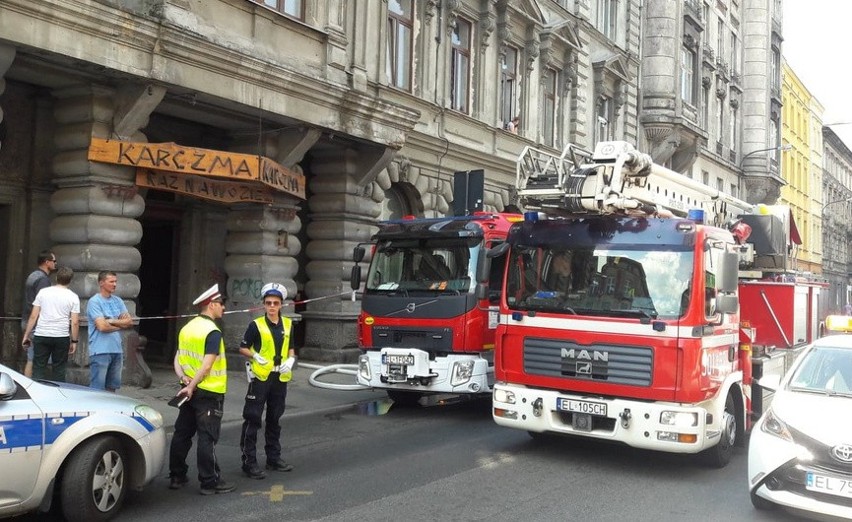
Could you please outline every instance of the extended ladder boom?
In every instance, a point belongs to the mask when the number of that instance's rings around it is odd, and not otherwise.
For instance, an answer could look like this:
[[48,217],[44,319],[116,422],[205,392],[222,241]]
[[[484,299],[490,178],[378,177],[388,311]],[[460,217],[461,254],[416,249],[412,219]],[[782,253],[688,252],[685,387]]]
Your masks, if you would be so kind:
[[669,213],[684,217],[690,209],[704,209],[708,222],[718,226],[739,214],[751,213],[754,206],[653,162],[649,155],[638,152],[628,142],[599,142],[593,154],[569,144],[560,156],[530,147],[525,148],[518,160],[516,186],[521,202],[526,209],[567,216],[589,214],[628,214],[649,215]]

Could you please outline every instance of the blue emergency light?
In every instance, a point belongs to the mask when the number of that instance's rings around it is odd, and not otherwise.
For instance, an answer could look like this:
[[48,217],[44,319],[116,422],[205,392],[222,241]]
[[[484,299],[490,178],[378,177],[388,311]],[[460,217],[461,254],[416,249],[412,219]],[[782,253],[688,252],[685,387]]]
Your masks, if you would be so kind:
[[687,214],[687,218],[697,224],[703,224],[704,222],[705,213],[703,209],[689,209]]
[[524,220],[526,221],[533,222],[537,222],[539,218],[539,213],[536,211],[526,211],[528,212],[524,212]]

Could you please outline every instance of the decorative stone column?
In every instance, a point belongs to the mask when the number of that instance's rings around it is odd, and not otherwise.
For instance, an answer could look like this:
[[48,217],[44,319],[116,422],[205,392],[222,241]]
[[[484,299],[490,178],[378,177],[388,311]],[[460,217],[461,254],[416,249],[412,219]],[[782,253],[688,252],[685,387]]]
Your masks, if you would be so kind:
[[[59,263],[70,267],[76,272],[70,288],[81,297],[81,315],[80,344],[69,365],[68,380],[88,385],[88,326],[85,319],[85,308],[90,297],[99,291],[97,276],[100,270],[112,270],[119,276],[116,294],[123,299],[131,315],[135,315],[140,282],[136,273],[141,263],[141,253],[135,248],[142,236],[142,227],[137,219],[142,215],[145,205],[135,186],[134,168],[87,161],[88,148],[92,137],[111,138],[116,111],[116,93],[113,89],[92,85],[55,91],[55,142],[57,153],[53,162],[54,182],[58,188],[50,200],[55,216],[50,226],[50,235]],[[139,343],[135,331],[125,331],[126,369],[138,367],[135,348]],[[125,384],[136,384],[135,371],[125,372],[124,379]],[[132,134],[133,141],[147,141],[141,134]],[[142,385],[146,379],[141,377]]]
[[226,314],[224,320],[225,346],[238,346],[244,332],[250,320],[263,313],[260,301],[260,292],[263,285],[272,281],[286,285],[288,295],[281,313],[293,313],[293,302],[297,289],[294,279],[298,270],[298,263],[295,257],[301,250],[301,245],[296,235],[301,229],[301,222],[296,214],[298,200],[281,196],[273,205],[248,204],[231,209],[226,222],[227,234],[225,239],[228,306],[229,310],[257,309],[249,313]]
[[[18,321],[5,320],[0,323],[0,359],[8,364],[12,361],[24,361],[24,353],[20,348],[20,327]],[[0,96],[4,93],[6,86],[4,76],[13,62],[16,52],[14,47],[6,45],[0,45]],[[26,259],[21,255],[8,260],[5,269],[11,273],[21,273],[23,267],[29,268],[31,264],[26,263]],[[11,192],[3,194],[4,190],[0,190],[0,201],[5,204],[14,199],[25,199]],[[8,237],[10,247],[22,243],[23,237],[16,238]],[[0,177],[8,184],[7,172],[0,172]],[[7,291],[7,296],[19,296],[20,289],[13,292]],[[0,104],[0,124],[4,118],[3,108]],[[2,137],[0,137],[0,151],[3,146]],[[5,310],[14,310],[13,306],[7,306]],[[6,128],[12,129],[11,125],[7,123]],[[23,208],[19,215],[23,218]],[[10,248],[10,252],[17,250]],[[11,223],[15,223],[14,217]]]
[[[302,319],[295,314],[293,302],[298,290],[295,280],[299,267],[296,257],[303,250],[298,235],[303,225],[297,214],[302,201],[297,198],[277,193],[271,205],[247,204],[232,207],[226,222],[227,233],[225,241],[228,307],[231,311],[250,309],[249,313],[226,314],[224,318],[224,333],[226,346],[238,346],[249,321],[263,312],[260,300],[260,291],[263,285],[271,281],[286,285],[288,295],[282,308],[282,314],[287,314],[298,320]],[[242,138],[234,141],[233,151],[251,154],[262,154],[302,175],[302,168],[297,164],[322,135],[320,129],[306,128],[285,129],[274,134],[267,134],[262,142],[260,151],[255,140]]]
[[364,170],[359,151],[349,148],[327,146],[312,149],[310,169],[313,175],[307,183],[312,194],[308,199],[311,221],[306,230],[310,240],[305,251],[310,259],[306,268],[308,279],[305,289],[308,298],[329,297],[309,304],[302,314],[306,321],[305,340],[302,356],[312,360],[339,362],[353,362],[358,355],[356,322],[361,303],[351,300],[350,276],[353,248],[361,242],[367,242],[375,229],[375,221],[380,213],[380,207],[370,196],[371,178],[363,184],[357,182]]

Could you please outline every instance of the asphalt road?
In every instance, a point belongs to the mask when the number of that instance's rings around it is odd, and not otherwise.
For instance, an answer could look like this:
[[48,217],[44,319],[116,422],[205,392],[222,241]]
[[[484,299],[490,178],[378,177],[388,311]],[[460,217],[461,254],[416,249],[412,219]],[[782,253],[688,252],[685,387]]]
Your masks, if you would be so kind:
[[239,486],[234,493],[209,497],[199,496],[196,480],[180,492],[167,490],[166,472],[143,492],[130,495],[117,521],[152,521],[321,520],[326,521],[385,520],[432,521],[552,521],[580,520],[589,521],[791,521],[803,519],[785,512],[758,512],[751,507],[747,491],[745,450],[740,450],[730,465],[722,470],[711,469],[692,457],[642,451],[597,442],[569,439],[541,442],[533,440],[525,433],[496,426],[490,418],[489,400],[428,408],[398,408],[385,401],[366,403],[341,414],[303,417],[284,427],[285,458],[295,465],[294,472],[273,474],[263,481],[250,480],[239,473],[238,425],[225,428],[218,453],[224,476]]

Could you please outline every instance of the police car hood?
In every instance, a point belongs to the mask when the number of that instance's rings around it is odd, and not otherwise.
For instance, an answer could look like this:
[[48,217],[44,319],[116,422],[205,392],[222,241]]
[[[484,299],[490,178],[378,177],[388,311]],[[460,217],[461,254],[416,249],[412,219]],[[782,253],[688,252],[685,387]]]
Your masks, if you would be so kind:
[[144,402],[117,394],[68,383],[45,383],[35,382],[29,387],[30,394],[39,394],[39,405],[46,411],[83,411],[102,410],[119,412],[132,413],[136,406]]

